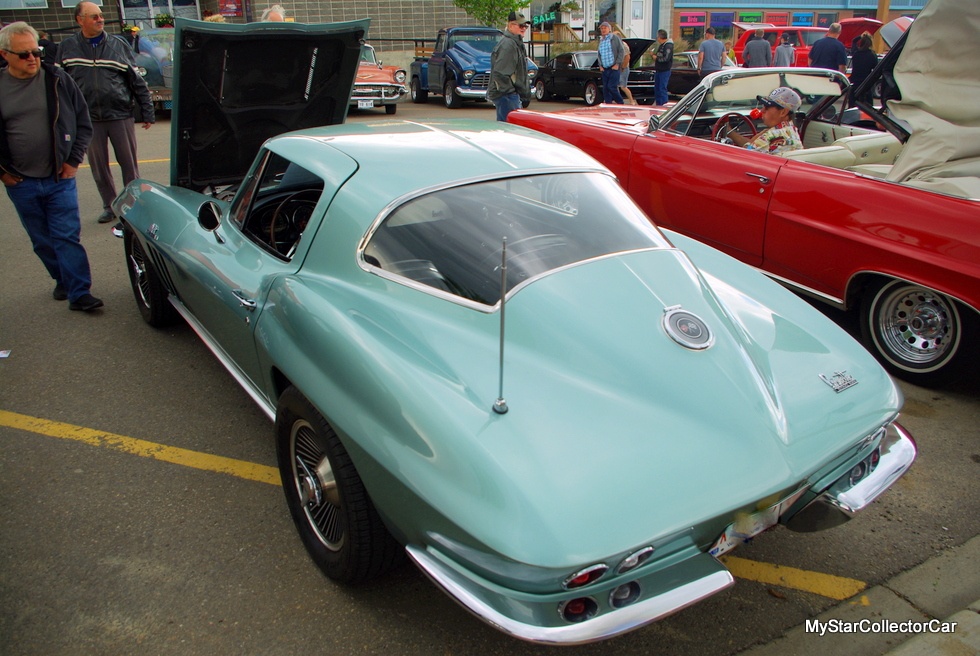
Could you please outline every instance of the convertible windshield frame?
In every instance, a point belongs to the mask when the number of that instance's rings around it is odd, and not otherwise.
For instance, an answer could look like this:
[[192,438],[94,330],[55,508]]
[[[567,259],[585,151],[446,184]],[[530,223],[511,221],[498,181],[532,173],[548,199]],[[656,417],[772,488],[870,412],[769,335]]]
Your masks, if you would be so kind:
[[492,313],[500,306],[502,239],[508,237],[506,299],[525,286],[545,276],[589,262],[639,251],[675,248],[629,198],[608,171],[577,169],[525,171],[504,176],[495,175],[427,188],[399,198],[379,213],[357,248],[357,266],[376,275],[479,311]]

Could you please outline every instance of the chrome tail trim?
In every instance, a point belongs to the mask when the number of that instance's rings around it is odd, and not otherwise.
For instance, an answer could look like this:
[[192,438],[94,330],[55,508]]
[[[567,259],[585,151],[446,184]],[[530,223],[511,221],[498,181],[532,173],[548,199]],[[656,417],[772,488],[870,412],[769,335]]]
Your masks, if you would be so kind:
[[[666,577],[687,582],[629,606],[613,610],[606,610],[595,617],[579,623],[556,626],[545,626],[526,623],[502,613],[485,600],[483,596],[500,596],[506,593],[497,586],[481,587],[479,583],[465,576],[447,563],[435,553],[417,545],[407,545],[406,550],[410,557],[428,577],[467,610],[483,621],[505,633],[526,641],[545,644],[568,645],[582,644],[609,638],[644,626],[694,604],[732,585],[735,579],[716,559],[703,552],[658,573]],[[507,601],[520,603],[528,598],[525,594],[515,594],[513,599],[503,596]],[[563,594],[570,598],[589,593],[584,590],[574,590]],[[549,595],[545,603],[554,604],[553,597]]]

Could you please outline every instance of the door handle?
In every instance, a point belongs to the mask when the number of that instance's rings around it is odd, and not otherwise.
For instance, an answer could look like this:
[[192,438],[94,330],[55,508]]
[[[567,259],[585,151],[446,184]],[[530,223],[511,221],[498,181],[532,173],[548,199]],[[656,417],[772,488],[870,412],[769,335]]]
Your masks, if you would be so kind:
[[757,178],[761,184],[765,185],[770,184],[771,180],[769,177],[758,174],[750,173],[746,173],[746,175]]
[[240,306],[246,308],[249,312],[253,312],[256,309],[257,305],[256,301],[250,299],[245,296],[242,290],[236,289],[231,292],[234,297],[238,300]]

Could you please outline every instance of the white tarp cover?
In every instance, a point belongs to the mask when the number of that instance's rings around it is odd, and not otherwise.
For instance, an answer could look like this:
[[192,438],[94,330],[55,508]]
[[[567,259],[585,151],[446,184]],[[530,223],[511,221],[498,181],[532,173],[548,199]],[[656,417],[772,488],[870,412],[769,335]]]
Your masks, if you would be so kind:
[[980,174],[980,0],[931,0],[912,24],[907,41],[894,70],[896,82],[902,94],[902,101],[888,101],[889,112],[896,118],[907,122],[911,127],[911,136],[886,179],[894,181],[915,181],[914,186],[933,189],[938,192],[967,197],[977,197]]

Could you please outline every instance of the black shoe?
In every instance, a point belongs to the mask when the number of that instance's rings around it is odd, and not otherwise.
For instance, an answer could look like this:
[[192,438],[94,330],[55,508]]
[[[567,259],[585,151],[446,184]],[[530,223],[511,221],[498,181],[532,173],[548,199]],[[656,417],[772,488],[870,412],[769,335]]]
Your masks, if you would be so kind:
[[116,219],[116,218],[112,211],[106,210],[98,217],[97,221],[101,224],[108,223]]
[[104,306],[104,304],[102,300],[87,293],[69,304],[69,309],[75,311],[83,311],[88,312]]
[[66,291],[62,283],[57,283],[52,293],[54,300],[59,301],[67,300],[68,296]]

